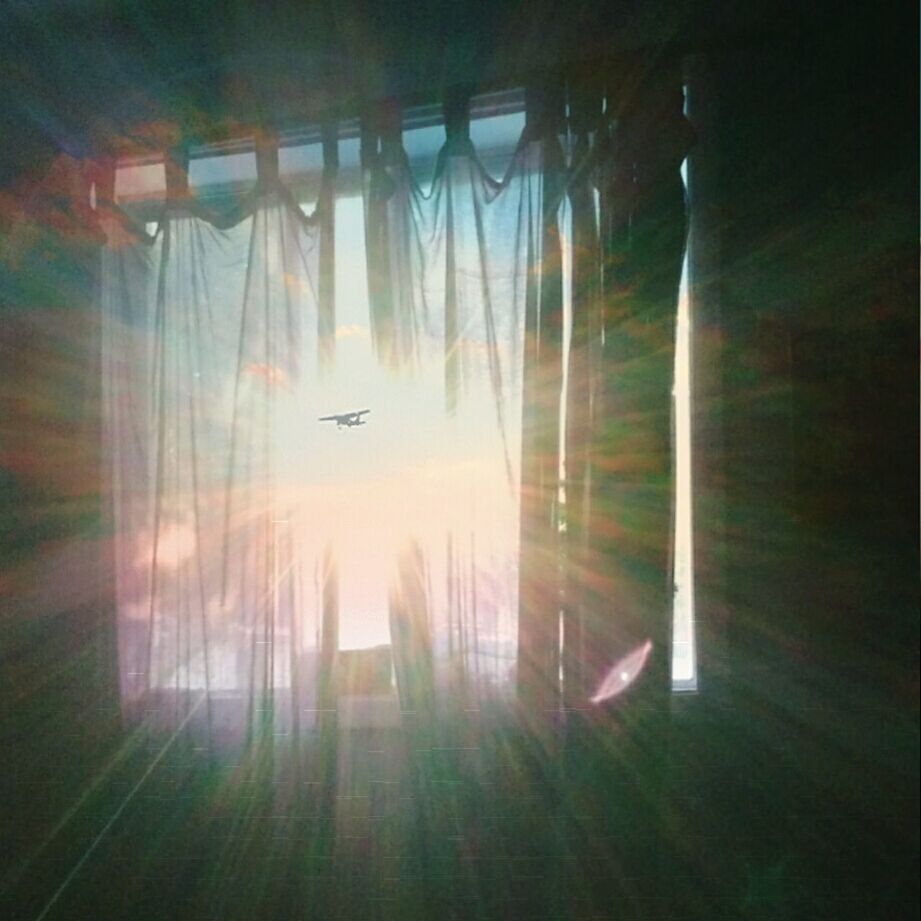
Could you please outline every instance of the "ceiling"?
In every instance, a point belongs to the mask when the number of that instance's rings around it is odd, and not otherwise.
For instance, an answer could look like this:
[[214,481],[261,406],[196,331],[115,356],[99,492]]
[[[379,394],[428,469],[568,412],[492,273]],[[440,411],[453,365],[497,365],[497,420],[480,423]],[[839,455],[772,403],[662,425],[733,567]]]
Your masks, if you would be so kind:
[[294,0],[223,0],[8,0],[0,14],[0,153],[0,184],[50,144],[77,154],[98,146],[101,140],[174,121],[194,132],[221,134],[231,122],[301,123],[331,111],[354,115],[367,100],[395,95],[419,102],[441,99],[446,87],[464,84],[479,92],[523,84],[535,75],[580,65],[592,76],[608,62],[632,56],[633,66],[652,70],[663,60],[733,35],[761,33],[777,4],[763,0],[742,4],[719,0],[589,0],[562,5],[556,0],[434,0],[325,0],[309,4]]

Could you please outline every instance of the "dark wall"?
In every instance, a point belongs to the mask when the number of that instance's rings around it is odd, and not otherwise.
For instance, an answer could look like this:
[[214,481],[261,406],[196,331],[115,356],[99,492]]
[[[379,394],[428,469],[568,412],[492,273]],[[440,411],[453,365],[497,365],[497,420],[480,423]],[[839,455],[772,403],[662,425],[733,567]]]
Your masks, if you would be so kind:
[[606,58],[619,48],[667,44],[684,31],[691,16],[684,3],[581,2],[563,14],[548,0],[525,3],[443,0],[417,3],[357,0],[313,3],[273,0],[252,4],[235,0],[209,0],[193,4],[177,0],[142,0],[138,3],[43,1],[32,4],[10,4],[2,21],[5,54],[0,63],[0,76],[11,89],[1,106],[19,138],[4,151],[10,172],[27,163],[35,145],[27,143],[25,132],[52,139],[72,152],[114,137],[155,135],[165,122],[179,122],[189,135],[229,132],[239,123],[301,124],[330,110],[355,115],[366,100],[394,95],[437,102],[449,85],[470,84],[482,90],[520,85],[531,75],[546,73],[568,60]]
[[122,744],[110,585],[103,570],[110,549],[102,519],[98,329],[93,307],[99,242],[73,219],[65,184],[54,183],[54,168],[40,196],[25,186],[4,188],[3,203],[9,231],[0,235],[0,520],[0,850],[0,914],[12,915],[23,889],[50,895],[111,815],[121,792],[114,767]]
[[[917,99],[913,27],[871,15],[849,18],[837,14],[766,22],[761,34],[710,49],[717,115],[708,151],[716,160],[707,227],[718,236],[719,279],[703,279],[711,300],[698,305],[706,355],[721,362],[720,389],[698,395],[698,450],[702,464],[696,531],[703,547],[699,615],[714,668],[701,675],[702,693],[676,722],[676,782],[679,810],[687,820],[688,871],[701,881],[680,893],[703,917],[707,892],[729,917],[912,917],[917,913],[918,629],[918,502]],[[722,460],[705,457],[707,445],[723,448]]]

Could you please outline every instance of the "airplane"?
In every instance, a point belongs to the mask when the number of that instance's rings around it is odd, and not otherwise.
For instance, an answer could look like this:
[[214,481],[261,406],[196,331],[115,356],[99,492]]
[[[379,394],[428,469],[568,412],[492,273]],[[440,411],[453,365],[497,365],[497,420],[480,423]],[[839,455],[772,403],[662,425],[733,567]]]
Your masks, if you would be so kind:
[[337,429],[344,427],[351,427],[368,424],[361,417],[370,412],[367,408],[359,411],[351,412],[323,417],[319,417],[318,421],[335,421],[337,425]]

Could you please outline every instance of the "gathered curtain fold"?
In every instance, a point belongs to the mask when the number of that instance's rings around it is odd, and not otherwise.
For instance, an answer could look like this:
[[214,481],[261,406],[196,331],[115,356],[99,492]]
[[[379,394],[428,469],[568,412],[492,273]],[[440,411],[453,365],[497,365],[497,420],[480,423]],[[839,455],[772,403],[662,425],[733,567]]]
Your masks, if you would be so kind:
[[595,429],[599,403],[602,315],[602,266],[597,197],[598,180],[603,168],[605,150],[600,140],[605,129],[602,121],[603,87],[584,80],[570,87],[570,170],[566,189],[571,216],[571,311],[564,440],[565,448],[565,498],[564,583],[562,696],[567,709],[582,706],[591,693],[600,668],[586,621],[589,616],[586,594],[590,580],[589,539],[591,532],[593,473],[592,433]]
[[534,183],[539,201],[536,206],[537,221],[529,240],[522,432],[522,468],[520,550],[519,695],[541,713],[559,706],[560,616],[562,599],[560,477],[561,452],[560,408],[563,395],[563,254],[561,238],[561,204],[566,183],[564,153],[560,138],[564,127],[562,84],[529,88],[526,97],[525,137],[539,152],[540,159]]

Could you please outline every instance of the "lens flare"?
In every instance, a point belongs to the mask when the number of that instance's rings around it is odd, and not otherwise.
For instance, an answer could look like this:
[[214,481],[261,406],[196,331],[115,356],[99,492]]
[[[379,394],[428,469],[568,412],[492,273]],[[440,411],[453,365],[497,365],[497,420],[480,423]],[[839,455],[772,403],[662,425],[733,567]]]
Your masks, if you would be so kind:
[[651,640],[646,640],[643,644],[629,653],[613,665],[606,674],[595,693],[590,699],[591,703],[598,705],[621,694],[636,681],[646,664],[653,647]]

